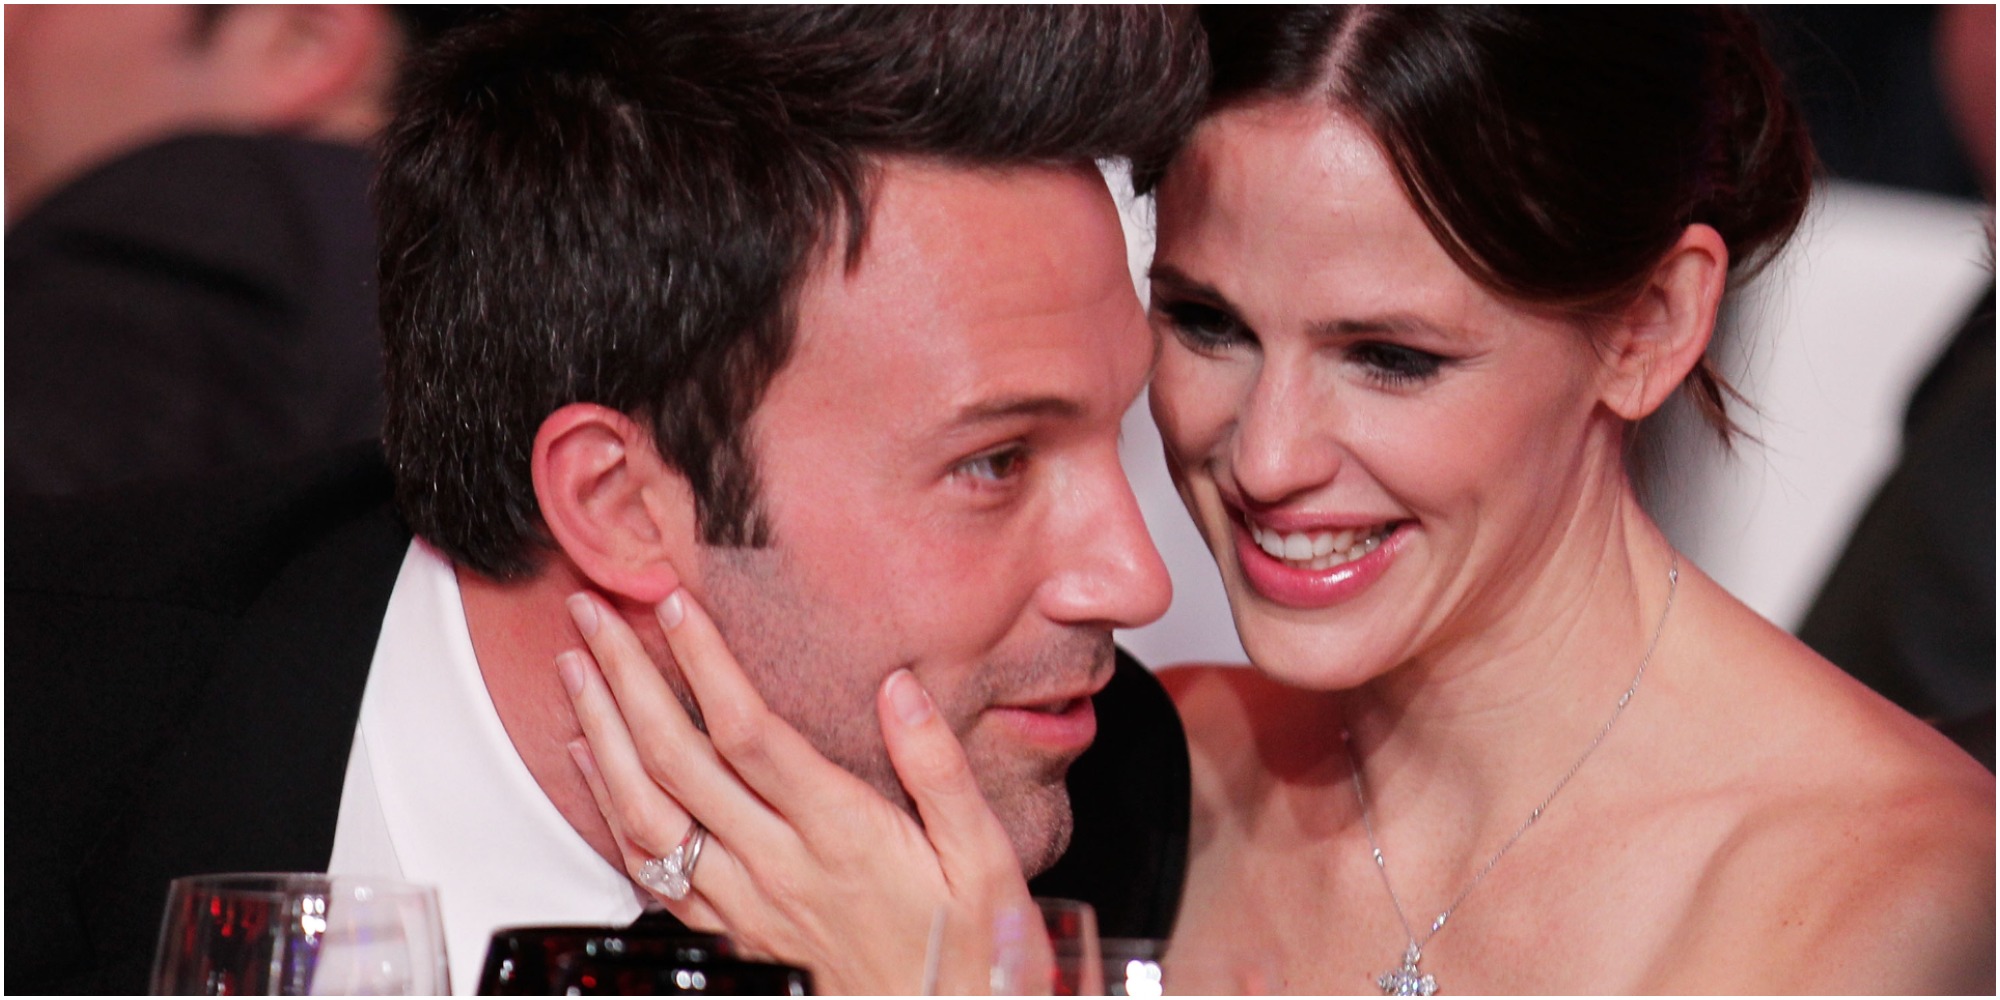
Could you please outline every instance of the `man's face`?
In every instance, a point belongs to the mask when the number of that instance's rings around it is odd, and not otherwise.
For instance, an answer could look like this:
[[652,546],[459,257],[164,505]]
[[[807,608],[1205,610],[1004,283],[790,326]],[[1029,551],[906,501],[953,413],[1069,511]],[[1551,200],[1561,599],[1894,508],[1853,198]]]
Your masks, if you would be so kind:
[[8,216],[95,164],[199,119],[211,71],[192,6],[55,5],[32,7],[10,6],[5,15],[6,112],[5,145]]
[[1118,422],[1147,379],[1155,348],[1126,269],[1121,227],[1103,183],[1093,171],[1054,169],[976,171],[891,160],[878,177],[864,256],[854,270],[824,260],[801,290],[794,355],[770,386],[749,427],[774,542],[766,549],[705,549],[695,586],[769,704],[835,761],[908,806],[884,749],[874,708],[875,690],[898,667],[912,668],[962,741],[977,776],[1029,873],[1047,868],[1067,845],[1071,819],[1063,776],[1096,732],[1088,696],[1110,680],[1112,628],[1144,624],[1165,611],[1171,588],[1118,460]]

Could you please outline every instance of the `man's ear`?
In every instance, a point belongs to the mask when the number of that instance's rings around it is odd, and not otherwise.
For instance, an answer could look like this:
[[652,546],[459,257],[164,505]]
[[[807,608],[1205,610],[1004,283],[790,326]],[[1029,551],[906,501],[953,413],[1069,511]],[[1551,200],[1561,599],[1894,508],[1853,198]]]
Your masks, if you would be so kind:
[[223,121],[260,130],[283,130],[343,141],[362,141],[381,123],[403,48],[402,31],[393,14],[380,5],[297,4],[293,5],[244,5],[221,12],[208,47],[210,101]]
[[662,601],[683,582],[677,566],[691,556],[696,532],[692,495],[685,478],[660,459],[649,434],[624,415],[599,405],[576,403],[557,410],[542,422],[532,449],[532,479],[542,515],[558,547],[580,572],[605,592],[649,605]]
[[1608,366],[1602,397],[1605,404],[1625,420],[1636,422],[1658,409],[1700,361],[1713,335],[1719,304],[1726,286],[1729,261],[1727,246],[1719,234],[1706,224],[1690,225],[1657,266],[1638,296],[1617,316],[1603,342],[1602,354]]

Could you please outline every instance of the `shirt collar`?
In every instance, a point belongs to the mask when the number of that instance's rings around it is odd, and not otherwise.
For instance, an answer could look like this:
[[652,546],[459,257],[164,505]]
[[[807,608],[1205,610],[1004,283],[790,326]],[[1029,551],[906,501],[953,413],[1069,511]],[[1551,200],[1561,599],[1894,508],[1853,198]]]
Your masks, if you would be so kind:
[[624,925],[642,912],[639,892],[623,871],[606,861],[570,826],[524,765],[494,708],[476,660],[453,564],[419,539],[411,544],[391,596],[364,697],[361,724],[388,832],[404,879],[438,886],[455,988],[461,993],[475,989],[490,934],[498,927],[551,924]]

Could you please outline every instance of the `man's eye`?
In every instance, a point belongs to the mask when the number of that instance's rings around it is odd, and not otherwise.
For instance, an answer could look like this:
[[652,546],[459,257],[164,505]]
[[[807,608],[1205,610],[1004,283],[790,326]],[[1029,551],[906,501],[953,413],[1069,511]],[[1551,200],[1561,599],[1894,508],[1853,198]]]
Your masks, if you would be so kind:
[[1442,356],[1400,345],[1377,342],[1364,342],[1348,348],[1349,359],[1362,366],[1371,379],[1388,386],[1407,386],[1424,382],[1436,376],[1447,361]]
[[1154,310],[1178,339],[1191,350],[1202,353],[1217,353],[1251,341],[1249,333],[1237,319],[1226,311],[1194,301],[1163,299],[1156,290]]
[[958,475],[991,482],[1003,482],[1018,476],[1025,465],[1027,458],[1025,450],[1019,447],[1009,447],[975,456],[959,464],[953,472]]

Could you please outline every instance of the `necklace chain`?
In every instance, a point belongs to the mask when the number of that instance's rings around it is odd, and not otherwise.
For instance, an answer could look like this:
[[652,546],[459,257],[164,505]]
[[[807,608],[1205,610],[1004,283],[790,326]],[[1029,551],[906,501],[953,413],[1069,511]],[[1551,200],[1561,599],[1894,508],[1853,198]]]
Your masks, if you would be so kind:
[[1409,943],[1401,972],[1385,973],[1379,983],[1386,992],[1407,991],[1429,995],[1435,988],[1434,979],[1420,975],[1417,965],[1424,947],[1444,928],[1449,918],[1543,814],[1546,809],[1608,736],[1636,693],[1653,656],[1674,603],[1678,581],[1678,557],[1677,553],[1668,571],[1669,593],[1646,651],[1627,689],[1621,694],[1611,715],[1542,801],[1435,918],[1421,939],[1414,932],[1387,872],[1385,857],[1376,838],[1358,759],[1347,730],[1340,734],[1347,746],[1351,780],[1377,871]]

